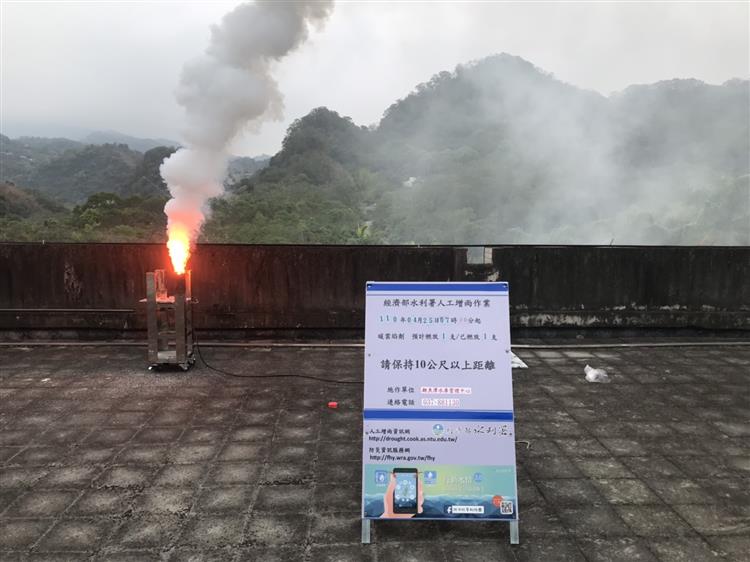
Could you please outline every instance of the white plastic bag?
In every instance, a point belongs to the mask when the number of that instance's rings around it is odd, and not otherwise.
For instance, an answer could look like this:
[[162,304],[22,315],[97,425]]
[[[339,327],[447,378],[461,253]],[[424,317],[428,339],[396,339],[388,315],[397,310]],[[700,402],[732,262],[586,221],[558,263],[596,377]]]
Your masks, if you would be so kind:
[[596,368],[593,368],[588,365],[586,365],[584,369],[586,381],[590,382],[599,383],[607,383],[611,381],[605,370]]

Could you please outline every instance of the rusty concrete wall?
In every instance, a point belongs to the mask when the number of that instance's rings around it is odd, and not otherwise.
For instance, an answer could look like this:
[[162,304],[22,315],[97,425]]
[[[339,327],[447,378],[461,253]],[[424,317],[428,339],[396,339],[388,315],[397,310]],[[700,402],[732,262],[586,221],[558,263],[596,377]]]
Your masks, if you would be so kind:
[[[196,326],[203,330],[249,335],[268,330],[326,331],[357,331],[364,326],[364,283],[369,280],[421,280],[436,281],[501,278],[511,283],[511,324],[518,328],[688,328],[750,331],[750,248],[694,247],[599,247],[505,246],[492,248],[490,264],[467,264],[465,247],[291,246],[200,245],[192,258],[194,293],[200,302],[195,311]],[[169,267],[165,247],[159,244],[0,244],[0,339],[34,333],[46,334],[124,336],[145,329],[144,307],[137,302],[145,295],[145,271]]]
[[596,327],[631,328],[646,327],[750,330],[750,247],[554,247],[504,246],[492,249],[492,263],[501,278],[510,282],[513,324],[526,327]]
[[[193,271],[193,293],[200,302],[193,312],[197,328],[216,330],[341,329],[361,328],[364,320],[364,287],[367,280],[417,280],[446,281],[455,278],[454,249],[445,247],[296,246],[199,245],[189,264]],[[145,329],[144,306],[138,301],[145,296],[145,273],[156,268],[170,269],[166,248],[159,244],[0,244],[0,330],[12,331],[35,330],[105,330],[124,331]]]

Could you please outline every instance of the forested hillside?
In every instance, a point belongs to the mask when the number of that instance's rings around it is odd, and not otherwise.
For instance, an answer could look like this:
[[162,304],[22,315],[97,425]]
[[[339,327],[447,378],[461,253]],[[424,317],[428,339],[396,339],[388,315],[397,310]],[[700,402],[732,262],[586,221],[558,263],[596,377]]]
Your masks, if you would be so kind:
[[82,148],[83,144],[69,139],[59,138],[22,137],[15,140],[0,134],[0,181],[13,180],[22,181],[37,168],[61,156],[66,150]]
[[[167,189],[160,176],[159,168],[164,159],[177,149],[172,146],[158,146],[147,150],[143,153],[133,150],[126,144],[84,144],[67,139],[51,139],[28,137],[16,139],[0,136],[0,181],[14,183],[18,188],[35,190],[58,202],[70,206],[85,202],[89,196],[102,192],[113,193],[122,196],[168,196]],[[248,177],[265,165],[268,161],[244,157],[235,157],[230,160],[228,182],[235,182]],[[140,139],[148,145],[151,139]]]
[[[13,140],[3,136],[0,165],[0,241],[163,241],[166,222],[163,209],[169,194],[159,172],[163,160],[177,149],[164,146],[153,148],[142,154],[122,144],[86,145],[67,139],[22,138]],[[265,163],[248,158],[233,158],[230,163],[231,177],[238,180],[248,177]]]
[[[438,74],[386,109],[379,124],[364,128],[326,108],[318,108],[289,127],[281,149],[267,164],[235,160],[226,197],[213,201],[213,215],[204,229],[203,240],[220,242],[287,243],[412,243],[501,244],[505,243],[682,244],[750,244],[750,90],[748,81],[731,80],[718,87],[695,80],[669,80],[648,85],[635,85],[608,97],[567,84],[518,57],[497,55]],[[63,188],[78,203],[98,191],[114,191],[121,206],[133,196],[156,201],[167,195],[158,175],[158,164],[171,149],[155,148],[140,159],[118,144],[67,151],[22,174],[20,187],[31,187],[53,197]],[[156,231],[149,239],[160,237],[161,217],[151,223]],[[63,185],[53,172],[62,169],[61,176],[74,179]]]
[[322,107],[291,125],[282,148],[267,168],[245,183],[235,196],[216,202],[214,220],[207,226],[206,237],[211,240],[317,242],[457,243],[461,244],[532,243],[750,244],[750,216],[748,82],[735,80],[717,87],[694,80],[672,80],[644,86],[633,86],[608,98],[561,82],[521,58],[500,55],[439,74],[387,109],[377,128],[365,129]]
[[179,146],[179,143],[175,141],[161,138],[157,139],[135,137],[114,131],[95,131],[85,136],[81,141],[85,144],[101,145],[106,144],[126,144],[130,149],[141,152],[146,152],[154,148],[163,147],[175,148]]

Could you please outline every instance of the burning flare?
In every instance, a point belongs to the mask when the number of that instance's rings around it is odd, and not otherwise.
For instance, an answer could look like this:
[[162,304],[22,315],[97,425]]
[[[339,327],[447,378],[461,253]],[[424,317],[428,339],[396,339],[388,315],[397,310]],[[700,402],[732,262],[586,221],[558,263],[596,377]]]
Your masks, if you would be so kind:
[[184,274],[192,245],[196,241],[210,208],[209,201],[223,194],[231,141],[245,128],[251,126],[257,128],[266,120],[281,118],[283,105],[282,96],[272,72],[278,62],[298,47],[307,39],[310,27],[321,27],[332,11],[333,0],[297,0],[290,2],[259,0],[254,3],[243,3],[224,16],[220,24],[211,27],[211,40],[203,55],[184,66],[176,93],[178,103],[185,108],[187,117],[183,147],[164,160],[159,170],[172,196],[164,208],[168,219],[168,248],[176,274]]
[[187,262],[190,256],[190,237],[188,231],[178,226],[174,226],[169,229],[169,238],[167,245],[174,270],[176,274],[181,275],[185,273]]

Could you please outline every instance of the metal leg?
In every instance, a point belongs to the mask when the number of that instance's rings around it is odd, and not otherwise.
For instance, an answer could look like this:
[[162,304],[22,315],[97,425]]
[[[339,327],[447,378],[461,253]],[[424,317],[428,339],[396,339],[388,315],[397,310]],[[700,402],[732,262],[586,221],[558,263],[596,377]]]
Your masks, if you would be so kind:
[[158,310],[156,297],[156,282],[154,272],[148,272],[146,276],[147,296],[146,296],[148,340],[148,364],[155,365],[159,363],[159,359],[158,355],[159,347]]
[[174,313],[175,323],[174,327],[175,331],[175,361],[182,367],[183,371],[187,370],[186,321],[186,308],[184,279],[180,281],[174,295]]
[[519,544],[519,523],[516,519],[516,521],[510,521],[510,544],[515,545]]
[[371,527],[371,523],[370,519],[362,518],[362,527],[361,540],[362,544],[370,544],[371,540],[371,534],[370,536]]

